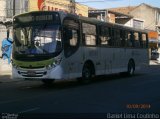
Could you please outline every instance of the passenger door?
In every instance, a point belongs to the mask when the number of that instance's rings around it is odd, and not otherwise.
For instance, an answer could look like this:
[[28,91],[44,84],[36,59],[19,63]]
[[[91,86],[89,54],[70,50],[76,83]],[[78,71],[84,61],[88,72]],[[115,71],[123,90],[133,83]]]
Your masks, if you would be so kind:
[[65,64],[63,64],[67,67],[65,67],[65,71],[68,76],[68,78],[73,78],[78,76],[78,73],[80,69],[79,70],[79,65],[81,60],[79,48],[80,42],[80,34],[79,25],[77,21],[73,20],[68,20],[64,22],[67,22],[65,28],[64,26],[64,31],[63,35],[64,39],[64,54],[66,59],[65,60]]

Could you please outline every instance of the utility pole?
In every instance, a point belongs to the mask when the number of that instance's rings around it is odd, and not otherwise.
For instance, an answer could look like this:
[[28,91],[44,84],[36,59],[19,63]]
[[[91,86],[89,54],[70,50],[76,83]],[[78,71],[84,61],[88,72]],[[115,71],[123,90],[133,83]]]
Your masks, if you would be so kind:
[[15,14],[15,0],[13,0],[13,17]]

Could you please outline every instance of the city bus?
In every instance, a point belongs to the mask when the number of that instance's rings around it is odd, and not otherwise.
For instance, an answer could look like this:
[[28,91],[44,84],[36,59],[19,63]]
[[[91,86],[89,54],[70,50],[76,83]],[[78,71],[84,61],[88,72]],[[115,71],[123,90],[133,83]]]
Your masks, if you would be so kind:
[[92,79],[94,76],[111,74],[125,72],[129,75],[133,75],[135,71],[143,65],[147,65],[149,60],[148,55],[148,39],[147,32],[145,31],[123,26],[123,25],[114,24],[72,14],[70,14],[58,11],[40,11],[36,12],[31,12],[18,15],[13,18],[13,39],[14,39],[12,55],[12,66],[13,64],[12,74],[13,78],[31,79],[40,80],[46,84],[50,84],[55,80],[78,79],[84,81]]

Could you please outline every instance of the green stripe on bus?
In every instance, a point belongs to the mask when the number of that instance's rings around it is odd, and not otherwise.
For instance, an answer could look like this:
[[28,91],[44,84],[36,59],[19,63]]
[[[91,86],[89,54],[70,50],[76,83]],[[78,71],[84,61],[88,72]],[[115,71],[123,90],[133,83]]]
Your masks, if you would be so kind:
[[31,62],[27,61],[23,61],[13,60],[13,63],[18,66],[27,67],[28,67],[32,66],[33,68],[36,67],[41,67],[46,66],[52,64],[54,63],[52,62],[56,61],[52,58],[52,59],[42,61],[38,61],[32,62],[34,61]]

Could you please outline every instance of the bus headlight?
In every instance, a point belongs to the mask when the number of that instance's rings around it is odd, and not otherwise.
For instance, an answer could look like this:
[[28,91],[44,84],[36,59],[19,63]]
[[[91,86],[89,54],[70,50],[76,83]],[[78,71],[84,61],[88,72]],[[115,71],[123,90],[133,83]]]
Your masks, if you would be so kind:
[[17,69],[19,68],[13,61],[11,62],[13,67]]
[[49,64],[46,68],[49,70],[52,68],[51,64],[50,66]]
[[56,60],[51,64],[45,67],[49,70],[51,69],[54,68],[61,63],[62,59],[63,58],[56,58],[58,59],[54,59]]
[[61,63],[62,59],[63,58],[57,58],[53,63],[53,65],[59,65]]

